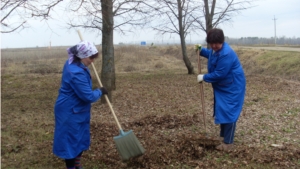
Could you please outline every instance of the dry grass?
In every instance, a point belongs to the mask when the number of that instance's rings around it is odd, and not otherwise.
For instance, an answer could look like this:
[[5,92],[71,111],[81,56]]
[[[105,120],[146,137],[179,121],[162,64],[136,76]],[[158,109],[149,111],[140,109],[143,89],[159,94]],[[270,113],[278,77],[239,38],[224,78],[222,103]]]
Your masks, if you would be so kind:
[[[83,164],[86,169],[107,168],[300,168],[300,138],[299,134],[300,104],[299,66],[292,63],[299,63],[300,57],[298,52],[275,52],[263,50],[237,49],[239,55],[247,74],[247,91],[244,108],[237,127],[235,144],[237,148],[234,152],[228,153],[215,151],[213,146],[218,143],[211,139],[207,140],[203,136],[204,131],[198,85],[195,81],[195,75],[188,75],[180,54],[179,46],[154,47],[148,48],[125,46],[115,48],[115,57],[117,77],[117,89],[113,94],[113,106],[125,131],[132,129],[142,143],[146,151],[145,155],[125,163],[121,163],[111,137],[118,135],[116,125],[107,105],[99,102],[93,104],[91,124],[92,145],[90,150],[83,154]],[[1,102],[1,160],[2,168],[28,168],[32,169],[43,168],[63,168],[63,161],[52,154],[53,125],[53,108],[60,82],[62,66],[67,57],[64,49],[57,49],[55,54],[42,50],[33,51],[22,57],[24,51],[8,54],[2,51]],[[204,83],[208,135],[212,138],[218,135],[218,126],[214,125],[211,117],[213,100],[210,84]],[[197,59],[191,47],[189,47],[189,57],[196,70]],[[97,59],[95,65],[101,68],[101,59]],[[280,148],[272,147],[272,144],[284,145]],[[46,71],[36,68],[45,68],[51,71]],[[290,66],[285,67],[280,71],[283,64]],[[288,58],[293,58],[291,63]]]
[[236,51],[238,54],[240,58],[244,68],[247,74],[260,75],[258,74],[280,77],[286,79],[298,81],[300,81],[300,74],[296,72],[300,71],[300,52],[292,51],[280,51],[260,49],[253,50],[249,49],[237,48]]

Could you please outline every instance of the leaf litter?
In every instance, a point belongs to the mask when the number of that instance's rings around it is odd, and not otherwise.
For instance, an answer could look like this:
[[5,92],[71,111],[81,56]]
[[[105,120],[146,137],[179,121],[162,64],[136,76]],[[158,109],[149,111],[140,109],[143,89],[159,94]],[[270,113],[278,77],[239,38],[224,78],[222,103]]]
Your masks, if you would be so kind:
[[[199,167],[212,168],[224,168],[224,164],[228,166],[245,167],[253,165],[266,165],[273,168],[280,168],[284,167],[293,168],[299,167],[300,152],[299,145],[299,105],[297,101],[300,95],[298,83],[285,81],[274,77],[252,76],[247,77],[247,92],[244,109],[238,122],[236,134],[235,149],[231,152],[220,152],[215,150],[215,146],[219,144],[218,135],[219,127],[213,124],[212,113],[212,93],[210,84],[205,84],[205,99],[207,118],[207,129],[208,133],[204,133],[203,118],[197,84],[193,84],[194,80],[193,76],[177,74],[172,76],[172,80],[168,81],[168,75],[163,75],[159,79],[155,76],[146,79],[142,77],[134,81],[126,81],[126,77],[120,77],[121,84],[129,87],[123,87],[116,91],[116,96],[113,103],[124,129],[132,129],[147,151],[144,155],[124,163],[120,162],[118,155],[114,148],[112,137],[118,134],[113,119],[108,116],[109,125],[101,122],[101,112],[105,111],[105,105],[97,105],[93,110],[94,115],[97,113],[92,122],[92,130],[93,140],[91,151],[96,154],[95,158],[110,168],[159,168],[182,167],[195,168]],[[95,129],[95,125],[103,127]],[[271,146],[277,144],[282,146]],[[103,155],[98,155],[99,151]],[[98,149],[101,147],[106,149]]]
[[[199,93],[199,87],[195,80],[195,76],[177,73],[171,74],[144,74],[134,75],[120,74],[117,79],[117,89],[113,94],[113,106],[124,130],[133,130],[136,135],[146,150],[144,155],[125,162],[121,162],[113,141],[113,137],[119,134],[117,127],[107,105],[99,102],[92,105],[91,133],[92,141],[90,149],[83,154],[83,165],[87,168],[195,168],[230,168],[234,167],[243,168],[299,168],[300,150],[299,128],[300,112],[299,102],[300,94],[300,87],[299,82],[289,81],[274,77],[258,76],[247,75],[247,91],[244,108],[237,124],[237,129],[235,139],[235,149],[231,152],[224,152],[216,151],[214,147],[220,143],[218,139],[219,126],[214,124],[212,116],[213,98],[210,84],[204,83],[206,123],[208,133],[204,133],[203,118]],[[53,105],[58,87],[57,83],[47,80],[54,75],[34,77],[39,79],[40,83],[44,82],[53,93],[47,91],[47,96],[43,96],[43,89],[32,87],[28,94],[34,92],[41,95],[37,97],[24,99],[21,93],[30,82],[30,74],[21,87],[2,93],[2,113],[1,126],[2,134],[1,155],[2,163],[4,167],[24,166],[28,168],[49,164],[49,168],[57,168],[63,165],[63,161],[52,154],[53,118]],[[2,91],[8,88],[10,84],[2,83]],[[17,97],[9,97],[10,93]],[[44,99],[42,102],[36,99]],[[15,113],[9,113],[8,109]]]

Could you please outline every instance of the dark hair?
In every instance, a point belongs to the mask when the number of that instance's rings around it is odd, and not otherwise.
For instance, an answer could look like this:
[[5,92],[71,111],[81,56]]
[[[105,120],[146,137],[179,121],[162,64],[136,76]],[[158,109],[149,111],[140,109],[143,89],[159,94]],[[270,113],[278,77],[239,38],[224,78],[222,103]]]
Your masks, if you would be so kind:
[[73,62],[80,62],[81,59],[77,56],[78,52],[77,49],[77,45],[76,45],[74,46],[73,46],[69,49],[72,54],[74,55],[74,59]]
[[[77,56],[78,52],[77,49],[77,45],[74,46],[70,48],[70,52],[74,55],[74,59],[73,62],[78,62],[79,64],[81,60],[82,59]],[[89,58],[93,59],[98,58],[98,51],[97,53],[89,57]]]
[[94,59],[98,58],[98,51],[97,53],[89,57],[89,58]]
[[224,34],[222,29],[214,28],[210,30],[207,34],[206,41],[208,44],[213,43],[224,43],[224,38],[225,40]]

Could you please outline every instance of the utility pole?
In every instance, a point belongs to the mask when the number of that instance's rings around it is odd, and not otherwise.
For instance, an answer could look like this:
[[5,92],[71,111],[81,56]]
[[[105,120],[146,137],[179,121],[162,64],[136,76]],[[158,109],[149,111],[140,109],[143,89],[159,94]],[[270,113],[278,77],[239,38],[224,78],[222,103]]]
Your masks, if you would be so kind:
[[274,27],[275,33],[274,42],[276,46],[276,21],[277,19],[275,17],[275,15],[273,21],[274,19]]

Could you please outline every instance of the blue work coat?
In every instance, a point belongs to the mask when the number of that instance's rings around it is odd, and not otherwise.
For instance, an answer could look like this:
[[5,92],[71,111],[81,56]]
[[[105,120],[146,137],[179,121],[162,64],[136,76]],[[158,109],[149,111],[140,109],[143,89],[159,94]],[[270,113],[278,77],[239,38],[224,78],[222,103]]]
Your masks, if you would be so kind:
[[88,149],[90,145],[90,117],[91,103],[95,102],[101,97],[102,93],[100,89],[92,90],[92,84],[90,72],[88,68],[81,63],[74,63],[70,64],[66,60],[63,70],[60,89],[59,90],[59,94],[55,104],[54,110],[55,116],[55,126],[53,148],[53,153],[59,157],[65,159],[70,159],[74,158],[81,152]]
[[221,49],[215,52],[211,49],[202,48],[200,55],[208,59],[208,63],[207,65],[208,69],[208,73],[204,75],[203,79],[204,81],[212,84],[214,96],[214,110],[215,124],[233,123],[237,121],[240,115],[244,101],[245,92],[246,88],[246,80],[242,66],[239,60],[237,55],[231,47],[225,42],[224,42]]

